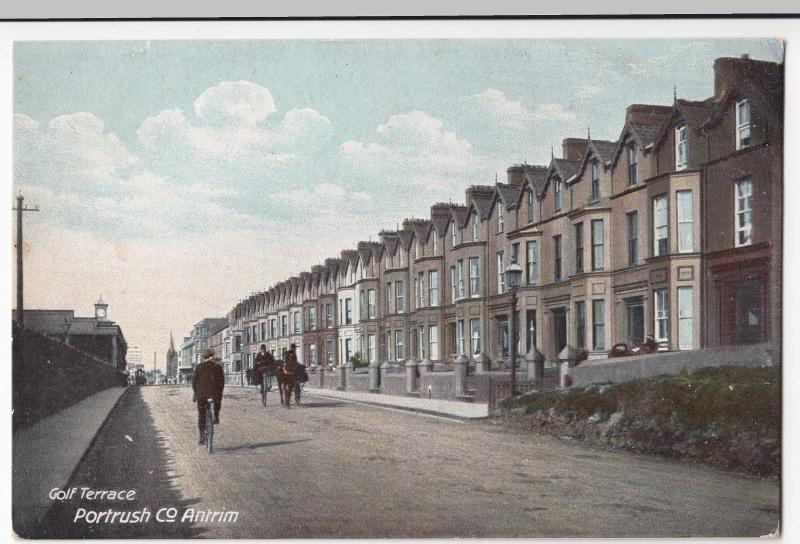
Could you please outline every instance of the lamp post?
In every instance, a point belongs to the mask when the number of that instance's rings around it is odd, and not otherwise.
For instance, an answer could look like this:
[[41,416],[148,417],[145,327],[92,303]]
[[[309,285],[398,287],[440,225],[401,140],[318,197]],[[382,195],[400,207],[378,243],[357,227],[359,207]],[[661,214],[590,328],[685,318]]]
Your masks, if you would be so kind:
[[506,281],[511,293],[511,310],[509,320],[509,332],[511,371],[510,379],[511,385],[511,391],[510,396],[514,398],[516,390],[516,369],[517,347],[517,326],[516,321],[517,291],[522,275],[522,269],[514,260],[505,271]]

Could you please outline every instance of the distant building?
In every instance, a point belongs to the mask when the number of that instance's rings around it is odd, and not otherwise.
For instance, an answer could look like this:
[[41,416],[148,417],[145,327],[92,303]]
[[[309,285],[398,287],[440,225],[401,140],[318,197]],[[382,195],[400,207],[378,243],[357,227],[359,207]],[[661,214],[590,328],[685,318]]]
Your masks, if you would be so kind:
[[59,340],[71,346],[93,355],[121,371],[126,369],[126,359],[128,347],[121,329],[115,322],[109,320],[107,314],[108,305],[100,299],[95,305],[95,317],[76,317],[73,310],[24,310],[24,317],[25,329],[35,333]]
[[169,348],[166,354],[166,376],[168,380],[177,377],[179,362],[179,355],[175,348],[173,335],[170,331],[170,343]]

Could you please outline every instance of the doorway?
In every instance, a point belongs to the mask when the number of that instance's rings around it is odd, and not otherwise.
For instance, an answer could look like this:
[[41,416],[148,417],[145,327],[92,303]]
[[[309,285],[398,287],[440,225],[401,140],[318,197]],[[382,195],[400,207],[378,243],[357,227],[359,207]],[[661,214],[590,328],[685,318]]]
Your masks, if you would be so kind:
[[642,296],[626,299],[627,340],[628,345],[640,345],[644,343],[644,305]]
[[734,316],[731,334],[732,344],[750,344],[764,341],[764,323],[763,286],[760,280],[751,279],[737,282],[731,286],[731,304]]
[[564,308],[552,309],[553,319],[553,338],[556,356],[562,351],[567,344],[567,320],[566,311]]

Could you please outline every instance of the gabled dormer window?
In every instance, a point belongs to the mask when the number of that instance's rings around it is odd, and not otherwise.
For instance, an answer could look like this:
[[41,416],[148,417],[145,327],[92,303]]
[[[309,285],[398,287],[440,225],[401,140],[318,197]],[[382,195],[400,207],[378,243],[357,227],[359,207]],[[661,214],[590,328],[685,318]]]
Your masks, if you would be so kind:
[[555,208],[555,212],[560,212],[562,207],[562,182],[560,178],[554,178],[554,192]]
[[473,241],[478,241],[480,238],[480,217],[477,213],[474,215],[473,226]]
[[599,168],[599,164],[597,160],[592,160],[590,164],[591,164],[591,200],[594,201],[600,199],[600,189]]
[[687,128],[685,124],[684,125],[680,125],[675,128],[675,164],[676,170],[686,169],[688,163],[687,159],[688,155]]
[[504,205],[502,201],[498,200],[497,213],[498,215],[497,232],[500,233],[504,232],[504,219],[505,209]]
[[748,99],[744,99],[736,103],[736,149],[742,149],[748,147],[751,143],[751,118],[750,103]]
[[638,155],[635,141],[630,143],[627,147],[628,167],[628,186],[632,186],[636,184],[638,179]]
[[454,221],[452,228],[452,247],[455,247],[457,244],[457,227]]
[[435,232],[432,233],[433,241],[433,254],[435,257],[438,253],[438,234]]

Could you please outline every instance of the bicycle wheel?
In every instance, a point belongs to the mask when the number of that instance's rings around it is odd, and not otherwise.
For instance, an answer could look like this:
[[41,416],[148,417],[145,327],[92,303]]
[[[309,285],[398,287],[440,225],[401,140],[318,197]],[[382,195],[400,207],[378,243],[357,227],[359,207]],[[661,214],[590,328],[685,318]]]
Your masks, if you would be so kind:
[[261,387],[261,395],[262,405],[265,406],[267,405],[267,391],[268,393],[267,378],[265,374],[262,378]]
[[213,453],[213,445],[214,423],[214,403],[210,402],[207,409],[206,416],[206,442],[207,448],[209,453]]

